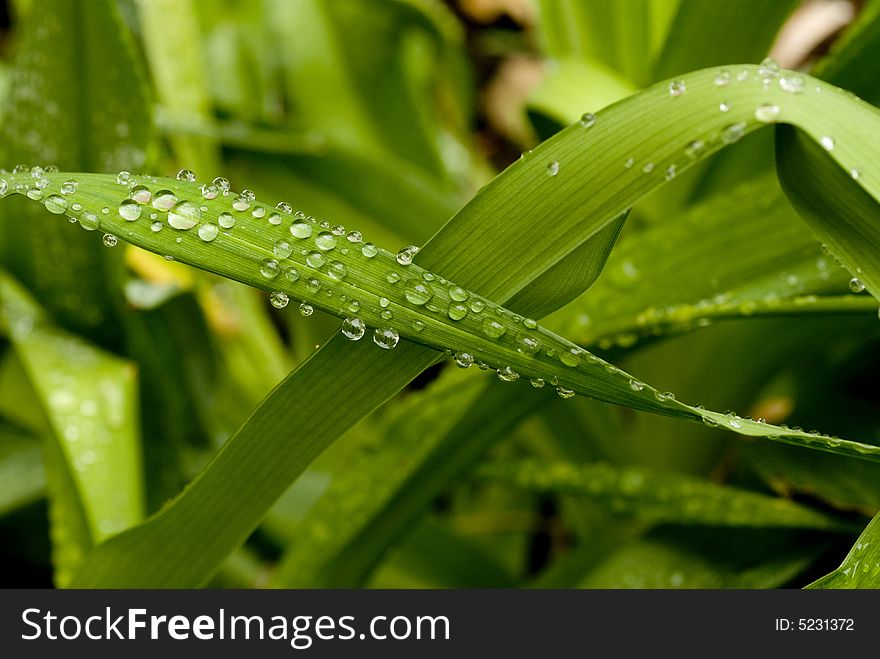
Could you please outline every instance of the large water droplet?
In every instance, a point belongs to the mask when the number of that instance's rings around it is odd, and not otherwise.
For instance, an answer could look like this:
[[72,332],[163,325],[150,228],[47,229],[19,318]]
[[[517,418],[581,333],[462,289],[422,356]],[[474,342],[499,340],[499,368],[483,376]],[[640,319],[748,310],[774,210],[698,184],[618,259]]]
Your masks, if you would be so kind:
[[857,277],[853,277],[849,282],[849,287],[852,292],[856,293],[860,293],[864,291],[866,287],[864,283]]
[[135,221],[140,218],[142,211],[141,207],[134,199],[128,199],[123,201],[122,201],[119,207],[119,215],[124,219],[128,221]]
[[73,194],[77,191],[78,187],[77,181],[73,180],[67,180],[62,183],[60,187],[60,191],[62,195],[69,195]]
[[461,368],[467,368],[471,366],[474,362],[474,356],[469,353],[465,352],[459,352],[454,355],[454,361],[457,366]]
[[201,221],[201,211],[197,205],[189,201],[182,201],[172,207],[168,214],[168,224],[174,228],[180,230],[188,230],[194,227]]
[[230,190],[230,182],[226,178],[222,177],[216,177],[212,182],[224,196],[228,194]]
[[376,328],[373,333],[373,342],[382,349],[391,349],[397,346],[399,339],[399,335],[397,331],[391,328]]
[[333,279],[339,281],[343,280],[347,274],[347,267],[340,261],[333,261],[328,266],[328,275]]
[[205,184],[201,186],[200,190],[203,198],[207,200],[211,200],[216,198],[219,194],[219,190],[216,185],[210,184]]
[[419,248],[413,244],[402,249],[397,253],[396,260],[400,265],[407,266],[411,264],[415,255],[419,252]]
[[324,265],[326,261],[322,253],[316,251],[312,251],[307,255],[306,260],[307,264],[311,267],[316,269],[320,268]]
[[90,231],[95,230],[99,227],[99,219],[97,215],[88,211],[84,211],[79,219],[80,224],[82,228]]
[[331,233],[327,231],[322,231],[315,237],[315,243],[318,248],[325,251],[333,250],[337,244],[337,238]]
[[308,239],[312,234],[313,230],[311,224],[303,221],[298,221],[291,224],[290,231],[293,236],[299,239]]
[[159,190],[154,196],[152,202],[152,206],[158,210],[163,211],[169,211],[177,204],[178,200],[177,196],[170,190]]
[[278,262],[272,259],[263,259],[260,264],[260,272],[263,277],[270,279],[276,278],[280,270]]
[[451,303],[447,311],[447,314],[450,319],[457,321],[464,319],[467,315],[469,311],[468,307],[464,304],[460,303]]
[[219,228],[214,223],[204,223],[198,228],[198,237],[205,242],[211,242],[216,238],[219,232]]
[[375,257],[378,253],[378,247],[371,243],[364,243],[361,248],[361,252],[365,257],[370,258]]
[[426,304],[433,296],[432,290],[424,284],[415,280],[413,280],[408,283],[404,293],[407,300],[412,304],[420,306]]
[[192,171],[188,169],[182,169],[177,172],[176,179],[179,181],[183,181],[192,183],[196,181],[196,174]]
[[499,338],[506,333],[507,329],[505,325],[494,319],[486,317],[483,321],[481,327],[482,330],[485,335],[491,338]]
[[274,292],[270,294],[270,302],[272,306],[278,309],[284,308],[288,305],[289,301],[289,297],[286,293],[282,292]]
[[236,222],[235,217],[231,214],[224,211],[219,214],[218,219],[218,223],[222,228],[227,229],[233,228]]
[[54,214],[62,214],[68,209],[68,203],[66,199],[58,195],[53,194],[45,198],[44,205],[48,211]]
[[366,327],[364,321],[356,317],[349,317],[343,321],[341,329],[342,334],[352,341],[360,340],[365,335]]
[[276,258],[283,259],[289,257],[292,252],[292,246],[287,239],[283,238],[276,240],[273,246],[273,253]]
[[251,203],[249,199],[241,194],[238,194],[233,200],[231,205],[234,210],[241,212],[248,210],[250,207]]

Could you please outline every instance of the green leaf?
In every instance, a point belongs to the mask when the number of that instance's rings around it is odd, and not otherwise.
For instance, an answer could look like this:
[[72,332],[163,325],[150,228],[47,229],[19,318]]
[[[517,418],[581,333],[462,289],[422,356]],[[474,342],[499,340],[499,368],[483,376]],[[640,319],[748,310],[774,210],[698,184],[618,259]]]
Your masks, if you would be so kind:
[[866,527],[840,566],[834,571],[812,583],[807,588],[815,589],[876,588],[880,587],[880,537],[880,515],[877,515]]
[[566,493],[594,500],[614,514],[635,516],[649,521],[717,526],[782,527],[842,531],[851,531],[851,525],[792,501],[668,472],[664,473],[637,467],[621,467],[604,464],[575,464],[568,462],[544,462],[527,460],[516,462],[504,462],[486,465],[478,471],[479,476],[533,491]]
[[[834,130],[822,135],[825,148],[792,127],[780,127],[777,136],[777,159],[779,176],[785,192],[791,202],[810,226],[815,235],[827,245],[831,252],[837,255],[856,280],[856,290],[867,288],[875,298],[880,298],[880,264],[876,257],[880,250],[880,206],[875,191],[859,185],[864,178],[875,179],[876,175],[870,170],[874,155],[859,148],[857,143],[845,143],[838,148]],[[861,129],[861,139],[876,141],[876,136]],[[835,158],[834,151],[851,147],[851,152]],[[850,166],[846,172],[839,167],[842,156]]]
[[774,39],[785,20],[799,4],[799,0],[777,0],[771,3],[760,0],[731,0],[715,3],[707,3],[702,0],[682,0],[670,28],[662,51],[656,61],[653,76],[655,80],[671,77],[694,69],[720,65],[735,61],[754,61],[762,59],[769,51]]
[[65,586],[92,545],[141,521],[143,514],[143,494],[137,408],[137,377],[132,364],[102,351],[78,338],[52,327],[45,313],[7,275],[0,275],[0,325],[9,336],[46,416],[48,438],[44,446],[50,496],[57,583]]
[[[508,300],[548,268],[563,260],[643,195],[663,182],[663,174],[672,163],[684,169],[692,160],[688,145],[698,138],[704,142],[703,157],[760,125],[754,116],[757,104],[774,101],[795,112],[799,123],[822,135],[813,108],[822,107],[821,119],[841,136],[878,124],[878,114],[824,88],[825,93],[789,94],[772,84],[765,89],[756,67],[743,67],[744,81],[733,79],[722,88],[715,85],[716,70],[683,76],[688,93],[674,96],[663,83],[601,112],[594,127],[574,126],[561,132],[487,186],[428,244],[416,260],[439,276],[472,287],[491,300]],[[124,536],[95,553],[80,583],[130,583],[131,578],[164,585],[202,583],[218,560],[255,527],[268,504],[334,438],[435,360],[435,351],[408,344],[399,346],[393,358],[348,345],[337,336],[284,384],[262,406],[190,490],[163,514],[149,522],[170,531]],[[512,331],[500,342],[487,341],[473,325],[452,322],[409,303],[385,278],[392,271],[405,278],[421,272],[416,266],[399,267],[386,252],[380,258],[363,260],[350,252],[346,295],[357,294],[361,315],[375,319],[378,298],[393,291],[395,325],[405,337],[443,349],[466,350],[474,346],[503,358],[498,367],[509,365],[531,377],[558,377],[560,385],[611,402],[717,424],[746,435],[768,437],[852,456],[876,456],[878,448],[771,426],[687,406],[644,386],[589,355],[576,367],[564,367],[544,354],[536,361],[516,351]],[[325,295],[308,295],[301,280],[294,286],[259,275],[261,258],[271,258],[273,236],[266,236],[266,224],[241,215],[236,229],[207,245],[191,233],[149,232],[146,221],[127,223],[112,213],[99,216],[105,227],[150,249],[272,290],[277,286],[334,313],[350,313]],[[347,396],[340,379],[358,393],[322,427],[313,444],[281,455],[264,440],[270,427],[294,427],[307,436],[316,420],[297,416],[283,397],[312,400],[304,409],[321,409],[315,383],[327,387],[326,400]],[[125,193],[105,178],[81,174],[82,203],[92,208],[117,208]],[[219,514],[216,489],[233,478],[261,478],[266,496],[238,488],[237,518]],[[160,184],[191,200],[199,194],[194,184],[142,178],[155,194]],[[271,477],[241,468],[243,454],[268,464]],[[201,522],[225,531],[210,542],[206,527],[191,524],[196,510],[217,510],[218,515],[199,513]],[[229,208],[227,199],[205,200],[207,220]],[[331,288],[337,286],[323,270],[304,269],[308,276]],[[845,158],[853,148],[871,149],[870,141],[837,150]],[[135,566],[146,550],[151,556],[134,574],[123,565]],[[729,112],[718,112],[719,99],[729,102]],[[411,325],[414,319],[426,323],[422,332]],[[559,341],[558,337],[540,332],[541,340]],[[655,166],[647,175],[642,170],[648,161]],[[623,167],[629,156],[638,166]],[[449,301],[436,287],[436,298]],[[282,226],[275,235],[286,236]]]
[[45,492],[46,478],[39,444],[33,439],[16,432],[0,427],[0,517],[43,496]]
[[[11,85],[11,95],[3,121],[0,148],[6,162],[51,164],[68,170],[107,171],[143,168],[152,132],[146,85],[129,36],[121,22],[116,5],[109,0],[47,0],[30,13],[20,27]],[[4,231],[7,235],[0,258],[6,268],[38,295],[42,303],[61,323],[96,334],[107,334],[113,303],[113,289],[105,284],[119,266],[118,256],[102,249],[73,227],[61,225],[46,226],[46,216],[29,207],[12,204],[3,208]],[[94,277],[82,277],[83,272],[96,273]]]

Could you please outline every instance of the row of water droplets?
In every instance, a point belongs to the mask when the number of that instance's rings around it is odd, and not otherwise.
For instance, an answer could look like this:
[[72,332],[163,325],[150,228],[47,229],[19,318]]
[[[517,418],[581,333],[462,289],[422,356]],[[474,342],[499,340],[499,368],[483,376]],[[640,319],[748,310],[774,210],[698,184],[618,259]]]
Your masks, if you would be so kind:
[[[340,331],[351,340],[361,340],[373,324],[372,341],[381,348],[391,349],[398,345],[401,331],[417,340],[427,327],[440,330],[451,321],[479,340],[471,343],[475,348],[447,352],[458,366],[494,370],[503,382],[520,380],[520,371],[536,373],[530,380],[533,387],[554,386],[561,397],[572,397],[575,391],[564,386],[555,374],[540,378],[538,361],[573,369],[583,364],[602,364],[609,373],[621,374],[619,370],[575,345],[540,328],[536,321],[512,312],[412,263],[419,248],[409,245],[394,255],[363,239],[361,233],[315,220],[282,201],[271,209],[257,202],[254,192],[232,193],[228,180],[219,178],[199,186],[193,171],[180,170],[175,184],[164,183],[161,179],[120,172],[115,181],[127,191],[116,207],[86,208],[80,199],[80,185],[75,176],[61,180],[54,168],[16,167],[10,183],[1,177],[4,193],[16,192],[42,202],[51,213],[67,215],[87,230],[112,229],[102,237],[105,245],[116,246],[118,232],[136,240],[136,233],[127,227],[146,221],[152,234],[169,227],[177,233],[176,245],[192,232],[203,243],[230,241],[236,232],[243,233],[252,254],[254,243],[261,243],[272,254],[256,262],[261,279],[283,282],[269,297],[273,307],[287,307],[292,290],[302,291],[301,314],[312,315],[315,305],[345,318]],[[508,364],[497,364],[496,346],[507,350],[512,358]],[[384,270],[384,282],[363,274]],[[633,391],[646,389],[640,382]],[[189,186],[193,195],[182,193]]]

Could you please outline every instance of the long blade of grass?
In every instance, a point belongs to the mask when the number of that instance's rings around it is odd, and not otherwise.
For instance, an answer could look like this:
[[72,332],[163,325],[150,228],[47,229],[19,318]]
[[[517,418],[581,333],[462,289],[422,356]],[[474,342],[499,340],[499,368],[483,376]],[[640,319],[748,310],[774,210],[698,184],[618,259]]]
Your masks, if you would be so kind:
[[880,515],[877,515],[866,527],[840,566],[834,571],[812,583],[806,588],[815,589],[876,588],[880,587]]
[[144,511],[137,406],[137,377],[132,364],[100,350],[78,338],[52,327],[45,313],[7,275],[0,275],[0,325],[9,336],[46,416],[48,437],[44,447],[49,486],[57,584],[67,585],[81,562],[93,545],[141,521]]
[[853,526],[826,514],[791,501],[691,477],[636,467],[621,467],[604,464],[575,464],[568,462],[544,462],[526,460],[517,462],[503,462],[485,465],[477,472],[478,476],[532,491],[566,493],[595,500],[615,515],[630,515],[653,522],[664,522],[680,524],[703,524],[711,526],[781,527],[851,532]]
[[[664,84],[604,111],[594,127],[574,126],[550,140],[483,190],[426,248],[418,259],[437,273],[478,289],[485,295],[504,301],[528,284],[540,272],[564,258],[646,192],[661,183],[674,159],[684,167],[692,160],[687,147],[698,138],[704,141],[704,156],[762,124],[755,117],[756,105],[768,99],[795,104],[836,104],[839,117],[876,124],[876,113],[830,94],[791,94],[754,78],[760,72],[754,67],[742,67],[744,80],[717,86],[715,70],[686,76],[687,95],[671,94]],[[598,380],[589,392],[604,399],[714,422],[742,433],[777,438],[854,455],[875,453],[876,449],[707,412],[680,404],[647,388],[637,391],[639,383],[601,366],[588,369]],[[203,267],[223,271],[265,287],[274,286],[259,277],[259,262],[251,248],[233,252],[226,263],[217,262],[217,243],[206,247],[190,234],[181,235],[182,248],[159,233],[144,237],[143,223],[126,224],[110,213],[98,219],[109,229],[192,263],[195,245],[215,250]],[[393,361],[394,369],[410,378],[434,360],[434,352],[408,345]],[[170,575],[164,566],[153,583],[179,583],[173,579],[204,580],[201,572],[224,548],[217,543],[215,552],[202,553],[206,560],[183,573]],[[402,303],[392,310],[403,333],[423,342],[433,334],[407,331],[407,321],[430,318]],[[261,502],[259,497],[247,515],[248,522],[224,535],[224,542],[239,542],[258,521]],[[99,554],[90,564],[94,576],[124,581],[134,576],[117,572]],[[360,354],[362,366],[372,361],[365,374],[388,376],[389,363]],[[383,379],[388,388],[377,388],[370,405],[376,405],[406,382],[404,378],[393,384]],[[197,194],[195,186],[167,181],[160,182],[190,198]],[[327,349],[349,357],[352,349],[343,350],[344,339],[334,338]],[[121,197],[119,189],[93,200],[103,205],[108,198],[116,208]],[[383,254],[380,276],[396,269],[395,261]],[[630,120],[649,126],[649,138],[631,130]],[[194,535],[175,547],[188,556]],[[492,217],[517,218],[504,226],[486,220]],[[516,268],[505,267],[504,256],[517,255]],[[254,419],[275,408],[271,397]],[[272,256],[271,243],[262,239],[262,254]],[[225,464],[235,453],[221,452],[218,464]],[[846,134],[848,121],[837,121],[838,134]],[[244,436],[262,442],[266,434],[255,436],[249,427]],[[209,218],[221,210],[208,199]],[[629,156],[639,163],[639,169],[624,167]],[[107,192],[115,185],[104,180],[96,186]],[[350,380],[354,371],[346,365],[341,373]],[[106,552],[123,554],[120,542]],[[434,317],[433,330],[448,326]],[[307,463],[286,467],[297,474]],[[718,98],[723,100],[728,112],[718,112]],[[390,290],[386,283],[372,281],[383,292]],[[335,428],[347,428],[345,415]],[[202,494],[210,501],[214,494],[205,488]],[[154,194],[159,182],[148,182]],[[513,367],[531,361],[518,358]],[[82,583],[99,583],[85,576]],[[671,103],[685,102],[677,111]],[[569,381],[560,379],[561,386],[570,386]],[[183,514],[177,524],[184,529]],[[655,166],[644,173],[648,162]],[[186,506],[175,507],[181,514]],[[805,113],[803,123],[811,124]]]

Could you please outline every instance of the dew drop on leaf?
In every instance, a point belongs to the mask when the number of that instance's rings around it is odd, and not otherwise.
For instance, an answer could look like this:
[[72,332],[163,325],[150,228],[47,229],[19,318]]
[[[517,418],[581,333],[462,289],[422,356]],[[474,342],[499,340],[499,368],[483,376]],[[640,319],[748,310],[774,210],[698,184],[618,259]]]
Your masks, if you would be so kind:
[[219,226],[225,229],[229,229],[235,226],[236,220],[234,216],[230,213],[225,211],[219,214],[218,218],[218,222]]
[[191,182],[191,183],[196,181],[196,174],[192,171],[188,169],[182,169],[177,172],[176,178],[178,181]]
[[683,96],[686,92],[686,85],[684,81],[680,80],[674,80],[669,83],[668,89],[670,96],[675,97]]
[[135,221],[140,218],[142,211],[141,207],[134,199],[129,199],[122,201],[119,207],[119,215],[127,221]]
[[391,349],[397,346],[399,339],[399,335],[397,331],[391,328],[376,328],[373,333],[373,342],[379,347],[385,349]]
[[286,307],[289,301],[289,297],[286,293],[282,292],[274,292],[270,294],[270,302],[274,308],[280,309]]
[[212,242],[217,236],[219,232],[219,228],[214,223],[203,223],[198,230],[198,235],[201,240],[205,242]]
[[415,255],[418,253],[419,249],[416,245],[411,245],[401,249],[396,256],[396,260],[400,265],[407,266],[411,264]]
[[118,243],[118,239],[115,235],[107,233],[103,236],[102,240],[103,244],[107,247],[115,247]]
[[366,327],[364,321],[356,317],[348,317],[343,321],[341,329],[342,334],[347,338],[353,341],[359,340],[365,335]]
[[[189,201],[181,201],[175,205],[169,210],[168,217],[168,224],[172,227],[179,230],[189,230],[198,224],[201,220],[202,213],[197,205]],[[157,193],[157,199],[159,198]]]
[[44,205],[48,211],[54,214],[62,214],[68,209],[68,201],[63,197],[55,194],[47,196],[44,201]]
[[290,231],[293,236],[299,239],[306,239],[310,237],[313,231],[311,224],[303,221],[298,221],[291,224]]

